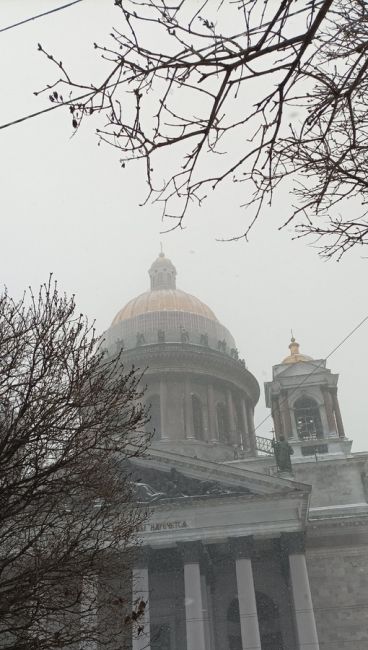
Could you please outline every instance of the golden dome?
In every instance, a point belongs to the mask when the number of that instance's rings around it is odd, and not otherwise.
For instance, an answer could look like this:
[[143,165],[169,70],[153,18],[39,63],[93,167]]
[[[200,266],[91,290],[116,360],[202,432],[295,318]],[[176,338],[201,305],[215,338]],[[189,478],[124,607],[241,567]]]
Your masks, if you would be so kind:
[[282,364],[289,364],[301,362],[311,361],[312,357],[305,355],[300,353],[299,348],[299,342],[298,344],[293,336],[289,345],[290,353],[288,356],[283,359]]
[[148,291],[141,294],[127,303],[116,315],[112,323],[113,326],[120,322],[145,314],[152,312],[162,312],[171,311],[191,313],[198,315],[217,322],[217,318],[211,309],[204,303],[194,296],[178,289],[157,289],[153,291]]

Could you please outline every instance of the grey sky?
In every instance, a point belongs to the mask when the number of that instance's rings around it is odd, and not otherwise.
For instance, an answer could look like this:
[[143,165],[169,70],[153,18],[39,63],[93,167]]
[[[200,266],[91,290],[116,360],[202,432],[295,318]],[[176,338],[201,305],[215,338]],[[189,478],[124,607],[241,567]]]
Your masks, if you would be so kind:
[[[159,235],[163,227],[157,206],[138,207],[145,195],[144,179],[137,168],[120,169],[116,152],[106,147],[98,147],[91,121],[73,139],[69,115],[62,109],[0,132],[2,253],[0,259],[0,279],[16,297],[29,285],[36,287],[53,272],[62,290],[76,294],[79,308],[92,319],[96,318],[99,331],[108,327],[114,315],[131,298],[148,287],[147,269],[159,251],[159,241],[178,269],[178,287],[196,295],[210,306],[235,337],[241,354],[261,385],[262,391],[256,414],[256,425],[266,414],[262,383],[271,377],[272,366],[286,356],[292,327],[303,352],[317,358],[325,357],[368,312],[366,283],[368,251],[357,250],[338,263],[320,261],[315,250],[303,241],[291,242],[291,232],[276,230],[292,198],[285,191],[277,197],[272,208],[254,230],[249,243],[218,243],[215,238],[239,231],[244,216],[239,188],[229,186],[219,191],[187,219],[185,230]],[[86,0],[78,5],[0,34],[2,101],[0,107],[0,124],[49,105],[47,96],[35,98],[32,93],[56,77],[54,69],[37,51],[38,42],[59,57],[83,79],[97,82],[104,69],[92,47],[93,41],[103,42],[120,16],[110,0]],[[354,439],[354,451],[366,449],[365,412],[367,359],[366,344],[368,327],[367,323],[332,356],[327,366],[340,374],[340,401],[347,436]],[[1,27],[64,3],[50,0],[1,0]],[[269,419],[257,432],[267,435],[272,425]]]

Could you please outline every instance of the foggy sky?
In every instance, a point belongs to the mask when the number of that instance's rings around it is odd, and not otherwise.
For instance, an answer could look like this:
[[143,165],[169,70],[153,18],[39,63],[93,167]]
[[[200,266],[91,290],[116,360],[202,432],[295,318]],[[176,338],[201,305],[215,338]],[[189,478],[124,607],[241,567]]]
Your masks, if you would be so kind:
[[[17,298],[29,284],[36,288],[53,273],[63,291],[76,294],[79,309],[95,322],[100,332],[108,327],[117,311],[129,300],[149,287],[147,270],[159,252],[160,242],[178,270],[177,286],[207,303],[235,338],[241,355],[261,385],[261,397],[255,415],[256,426],[268,413],[264,403],[263,382],[271,378],[272,367],[287,355],[291,327],[301,346],[301,351],[315,358],[324,358],[367,314],[367,251],[357,249],[338,263],[321,261],[315,248],[303,241],[292,241],[292,230],[277,231],[292,197],[285,190],[277,196],[273,206],[254,229],[249,242],[221,243],[215,239],[240,231],[244,213],[238,205],[244,200],[239,187],[225,186],[185,220],[185,230],[159,234],[170,225],[162,222],[159,206],[138,207],[146,192],[144,177],[138,166],[120,169],[117,152],[107,147],[98,147],[93,131],[96,122],[87,123],[73,139],[71,121],[66,108],[0,131],[1,161],[1,234],[0,281]],[[98,82],[106,67],[100,63],[92,45],[94,41],[107,42],[111,26],[118,23],[119,13],[110,0],[86,0],[78,5],[0,34],[2,101],[0,107],[0,124],[49,105],[47,95],[35,98],[32,93],[56,78],[56,72],[37,50],[38,42],[51,51],[84,80]],[[365,421],[368,322],[328,360],[328,367],[340,374],[339,394],[346,435],[354,440],[353,451],[367,449]],[[1,0],[0,28],[63,3],[49,0]],[[270,419],[256,432],[268,436],[273,423]]]

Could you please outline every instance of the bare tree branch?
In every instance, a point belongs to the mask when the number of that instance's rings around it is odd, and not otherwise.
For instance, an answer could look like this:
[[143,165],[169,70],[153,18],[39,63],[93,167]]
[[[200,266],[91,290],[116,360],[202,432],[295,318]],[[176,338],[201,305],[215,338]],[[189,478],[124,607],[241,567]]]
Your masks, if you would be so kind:
[[[15,303],[6,293],[0,296],[0,637],[2,646],[14,650],[39,650],[82,645],[93,638],[103,647],[121,648],[125,637],[131,637],[132,625],[139,615],[130,602],[129,587],[130,565],[137,531],[147,514],[136,503],[129,467],[129,459],[142,454],[148,442],[144,429],[147,418],[140,387],[141,374],[135,370],[124,371],[120,356],[109,357],[86,319],[77,313],[74,300],[60,294],[50,280],[38,293]],[[99,617],[99,626],[90,625],[91,617],[98,617],[99,610],[108,611],[108,616]],[[117,574],[126,585],[118,587],[114,582]],[[91,587],[97,580],[99,584],[98,595]]]
[[[111,63],[111,72],[101,84],[94,86],[72,80],[72,75],[48,53],[62,77],[46,88],[53,103],[65,103],[60,91],[64,86],[70,94],[68,100],[75,130],[91,114],[100,114],[104,124],[97,129],[98,137],[119,150],[122,166],[131,161],[144,160],[149,191],[146,199],[162,203],[163,216],[173,219],[173,227],[180,227],[191,203],[201,204],[210,191],[229,180],[243,183],[247,220],[243,232],[233,238],[246,237],[265,204],[269,205],[278,186],[287,179],[294,185],[294,203],[284,223],[294,223],[298,235],[319,235],[323,254],[340,256],[357,243],[366,244],[366,170],[368,35],[368,14],[364,0],[285,0],[228,0],[194,3],[190,0],[117,1],[122,24],[111,33],[112,44],[109,48],[95,44],[95,48]],[[341,228],[347,220],[337,212],[350,210],[347,199],[355,198],[361,206],[354,228]],[[79,96],[81,89],[89,95],[73,104],[73,93]]]

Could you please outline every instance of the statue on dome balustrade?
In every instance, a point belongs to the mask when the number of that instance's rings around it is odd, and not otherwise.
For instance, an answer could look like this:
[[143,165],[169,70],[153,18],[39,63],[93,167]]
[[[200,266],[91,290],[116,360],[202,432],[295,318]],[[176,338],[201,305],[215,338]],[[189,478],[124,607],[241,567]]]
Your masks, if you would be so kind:
[[217,346],[219,351],[226,353],[226,340],[224,339],[218,341],[218,346]]
[[160,329],[159,329],[157,333],[157,337],[158,343],[164,343],[165,341],[165,334],[164,330]]
[[181,341],[182,343],[186,343],[189,342],[189,334],[187,330],[187,329],[182,326],[180,328],[180,335]]

